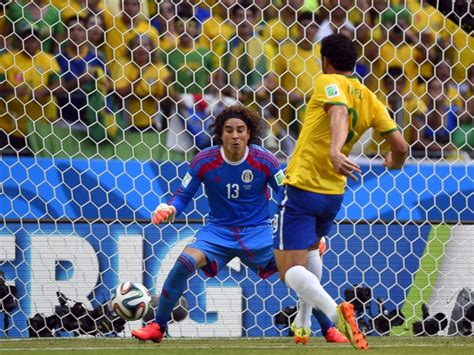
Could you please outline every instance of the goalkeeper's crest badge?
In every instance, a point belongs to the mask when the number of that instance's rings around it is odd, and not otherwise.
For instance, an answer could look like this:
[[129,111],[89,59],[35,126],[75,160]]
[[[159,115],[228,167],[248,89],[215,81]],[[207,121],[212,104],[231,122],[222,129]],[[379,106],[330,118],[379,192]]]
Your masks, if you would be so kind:
[[254,178],[253,174],[254,173],[250,170],[247,169],[243,171],[242,174],[241,178],[244,183],[249,183],[254,180],[252,179]]

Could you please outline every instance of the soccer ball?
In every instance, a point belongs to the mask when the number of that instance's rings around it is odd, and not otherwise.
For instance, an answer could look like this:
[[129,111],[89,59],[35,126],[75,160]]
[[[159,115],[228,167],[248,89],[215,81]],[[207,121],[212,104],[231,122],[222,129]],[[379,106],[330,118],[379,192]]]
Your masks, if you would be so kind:
[[141,319],[148,311],[151,299],[149,292],[146,287],[139,283],[127,282],[122,282],[116,289],[111,301],[111,309],[121,318],[127,321],[131,321]]

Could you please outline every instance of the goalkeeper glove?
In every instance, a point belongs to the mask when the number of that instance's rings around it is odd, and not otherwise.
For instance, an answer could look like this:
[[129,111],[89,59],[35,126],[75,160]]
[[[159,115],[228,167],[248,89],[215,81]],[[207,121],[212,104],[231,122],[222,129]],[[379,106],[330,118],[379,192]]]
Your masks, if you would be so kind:
[[162,222],[173,222],[176,213],[176,209],[174,206],[163,203],[160,203],[153,213],[152,218],[152,223],[154,224],[158,224]]
[[325,253],[327,248],[326,244],[325,237],[322,237],[319,242],[319,252],[321,257],[322,257],[324,253]]

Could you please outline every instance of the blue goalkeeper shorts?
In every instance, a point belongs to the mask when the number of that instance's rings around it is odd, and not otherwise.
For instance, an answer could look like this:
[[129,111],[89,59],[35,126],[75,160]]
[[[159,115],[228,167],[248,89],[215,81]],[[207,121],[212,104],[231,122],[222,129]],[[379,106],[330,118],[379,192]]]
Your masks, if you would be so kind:
[[343,195],[328,195],[305,191],[286,184],[280,191],[278,198],[280,202],[277,213],[274,217],[273,224],[273,244],[275,249],[282,250],[306,250],[318,242],[320,238],[327,235],[341,206],[343,199]]
[[193,242],[187,246],[203,251],[208,260],[208,264],[202,268],[205,274],[210,277],[215,276],[219,271],[223,267],[235,257],[239,257],[242,263],[246,265],[261,277],[265,279],[277,271],[276,264],[274,258],[272,236],[272,228],[270,223],[267,224],[249,227],[225,227],[212,224],[208,224],[198,231]]

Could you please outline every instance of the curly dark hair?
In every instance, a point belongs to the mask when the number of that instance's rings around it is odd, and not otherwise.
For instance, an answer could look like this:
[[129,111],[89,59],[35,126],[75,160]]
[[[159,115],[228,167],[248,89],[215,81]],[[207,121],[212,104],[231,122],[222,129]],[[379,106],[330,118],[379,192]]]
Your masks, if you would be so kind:
[[246,126],[250,131],[250,135],[249,144],[261,144],[262,124],[262,116],[256,111],[240,104],[236,104],[225,108],[222,112],[217,115],[213,123],[209,128],[215,144],[222,144],[221,136],[223,132],[223,128],[226,121],[231,118],[238,118],[245,122]]
[[344,35],[340,34],[332,34],[322,39],[321,46],[321,58],[326,57],[334,68],[339,71],[353,71],[356,63],[357,58],[356,49],[353,41]]

